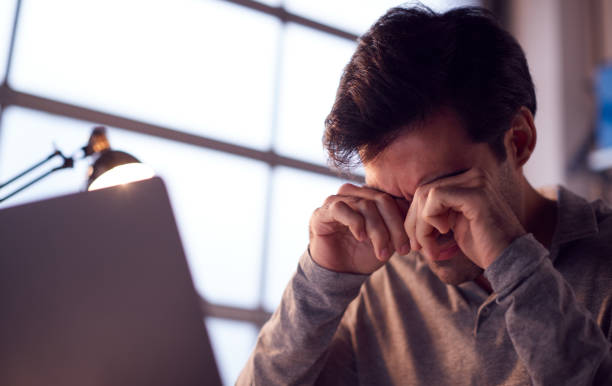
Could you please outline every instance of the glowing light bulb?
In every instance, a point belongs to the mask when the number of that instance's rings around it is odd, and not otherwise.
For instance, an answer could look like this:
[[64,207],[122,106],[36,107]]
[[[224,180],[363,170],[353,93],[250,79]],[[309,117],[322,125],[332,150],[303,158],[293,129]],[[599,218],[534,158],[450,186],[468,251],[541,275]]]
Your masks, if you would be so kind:
[[119,165],[109,170],[102,174],[92,182],[88,189],[90,191],[101,189],[117,185],[125,184],[150,178],[152,178],[155,174],[151,167],[142,163],[129,163],[127,164]]

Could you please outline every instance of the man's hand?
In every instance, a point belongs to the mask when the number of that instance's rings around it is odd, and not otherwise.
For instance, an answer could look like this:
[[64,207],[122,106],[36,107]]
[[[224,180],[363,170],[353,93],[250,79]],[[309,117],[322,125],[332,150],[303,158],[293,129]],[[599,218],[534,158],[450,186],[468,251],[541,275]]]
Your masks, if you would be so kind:
[[408,208],[408,202],[396,199],[388,194],[369,188],[346,184],[339,189],[337,195],[328,197],[324,204],[313,213],[310,223],[310,253],[314,261],[321,266],[334,271],[366,274],[374,271],[383,265],[395,251],[406,255],[410,250],[408,237],[404,230],[403,224]]
[[414,198],[404,224],[413,250],[422,250],[427,258],[434,259],[438,256],[439,246],[436,241],[440,234],[445,234],[452,230],[457,244],[466,256],[483,269],[487,268],[506,247],[515,239],[526,233],[514,212],[500,193],[494,187],[489,176],[483,170],[471,169],[463,173],[442,179],[417,188]]

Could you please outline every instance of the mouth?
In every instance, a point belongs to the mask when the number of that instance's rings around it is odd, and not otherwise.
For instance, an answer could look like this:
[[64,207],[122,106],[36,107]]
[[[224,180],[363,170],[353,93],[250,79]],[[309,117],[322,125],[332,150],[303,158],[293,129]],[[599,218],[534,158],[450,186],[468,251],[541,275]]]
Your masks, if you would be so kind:
[[444,248],[440,249],[440,250],[437,256],[433,257],[434,262],[435,261],[440,261],[449,260],[453,258],[457,253],[459,251],[459,247],[456,242],[452,242],[451,244],[447,244]]
[[446,234],[441,235],[436,239],[436,243],[437,243],[440,249],[437,256],[431,258],[435,261],[443,261],[452,259],[457,253],[460,249],[458,245],[454,239],[454,235],[452,231],[451,231]]

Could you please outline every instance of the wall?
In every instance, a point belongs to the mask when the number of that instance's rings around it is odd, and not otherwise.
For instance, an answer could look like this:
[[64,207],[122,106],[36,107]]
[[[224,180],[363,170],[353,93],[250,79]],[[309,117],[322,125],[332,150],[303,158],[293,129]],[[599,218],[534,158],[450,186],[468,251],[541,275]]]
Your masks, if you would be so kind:
[[557,0],[518,0],[513,2],[510,11],[510,27],[511,31],[524,49],[535,85],[538,104],[538,108],[535,121],[538,132],[538,138],[535,151],[532,157],[525,167],[525,172],[529,181],[537,187],[545,185],[564,183],[565,179],[563,164],[563,155],[561,149],[563,145],[562,126],[562,85],[560,81],[562,76],[561,59],[561,46],[559,41],[560,29],[560,11]]
[[587,169],[585,159],[592,147],[591,135],[594,115],[593,84],[594,69],[606,58],[612,58],[612,25],[605,20],[612,20],[612,0],[577,1],[573,0],[516,0],[509,3],[509,28],[524,48],[534,81],[540,110],[536,113],[536,124],[538,131],[538,142],[533,156],[524,169],[532,185],[539,186],[560,183],[581,194],[590,198],[605,196],[607,192],[600,177]]

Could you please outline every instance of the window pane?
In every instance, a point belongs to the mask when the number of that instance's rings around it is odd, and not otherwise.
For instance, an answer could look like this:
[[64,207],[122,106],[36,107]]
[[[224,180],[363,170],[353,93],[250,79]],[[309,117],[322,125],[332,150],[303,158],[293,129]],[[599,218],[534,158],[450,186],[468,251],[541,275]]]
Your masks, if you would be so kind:
[[278,167],[273,174],[273,183],[270,238],[264,305],[269,310],[275,309],[280,301],[284,288],[296,269],[299,258],[308,247],[308,227],[310,216],[315,209],[321,206],[325,199],[329,196],[336,193],[341,184],[345,182],[339,179],[287,168]]
[[16,0],[0,0],[0,83],[4,78],[6,67],[9,47],[15,12]]
[[[392,1],[386,0],[382,1],[362,0],[337,0],[333,1],[319,0],[285,0],[285,6],[289,11],[359,35],[363,33],[382,15],[390,8],[401,5],[403,2],[398,0]],[[420,2],[428,6],[437,11],[443,11],[460,6],[473,5],[480,5],[480,0],[421,0]]]
[[212,345],[224,385],[234,385],[240,372],[246,363],[251,352],[254,348],[257,336],[257,329],[252,325],[248,323],[216,318],[206,318],[206,324],[211,340]]
[[336,91],[343,68],[348,62],[355,48],[355,43],[290,23],[286,29],[283,48],[283,58],[279,107],[279,124],[276,148],[279,153],[313,162],[326,163],[326,155],[323,149],[321,140],[324,129],[324,119],[330,111],[335,97]]
[[280,23],[276,18],[225,2],[209,0],[93,0],[89,1],[71,0],[24,0],[17,38],[14,65],[10,80],[17,89],[120,115],[258,148],[268,148],[270,141],[270,125],[272,114],[272,97],[278,36]]
[[[111,147],[126,151],[153,167],[166,182],[196,288],[210,301],[240,306],[253,307],[258,304],[259,282],[263,233],[261,226],[264,214],[264,198],[269,170],[265,164],[195,147],[115,129],[110,129],[109,136]],[[69,154],[85,145],[91,132],[92,124],[13,107],[5,110],[0,146],[0,181],[6,180],[53,152],[52,143],[56,142],[59,148]],[[72,193],[84,189],[88,160],[76,163],[76,170],[65,170],[52,175],[4,203],[10,205],[66,193]]]
[[[43,113],[15,107],[8,107],[2,114],[2,129],[0,133],[0,181],[4,182],[42,160],[54,151],[54,145],[68,157],[87,143],[91,130],[91,125],[79,121],[66,119]],[[80,191],[85,189],[86,175],[88,166],[86,162],[75,163],[75,168],[58,171],[35,184],[11,198],[1,203],[0,207],[5,207]],[[15,183],[3,188],[0,194],[3,197],[20,186],[49,170],[62,164],[62,160],[58,157]]]

